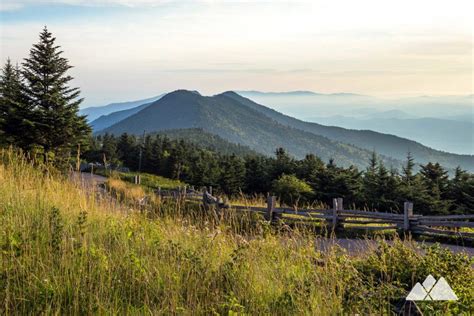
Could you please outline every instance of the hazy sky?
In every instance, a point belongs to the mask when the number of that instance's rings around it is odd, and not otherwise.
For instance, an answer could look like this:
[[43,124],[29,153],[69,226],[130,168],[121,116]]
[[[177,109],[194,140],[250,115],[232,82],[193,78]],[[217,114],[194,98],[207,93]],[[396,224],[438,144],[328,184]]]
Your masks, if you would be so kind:
[[74,68],[72,73],[75,78],[74,84],[81,87],[86,106],[148,97],[180,88],[199,90],[206,95],[229,90],[251,90],[274,91],[307,90],[322,92],[351,92],[383,96],[414,95],[473,94],[473,1],[402,0],[392,1],[375,0],[339,1],[230,1],[72,0],[0,0],[1,42],[0,56],[3,62],[8,56],[15,62],[21,62],[45,24],[55,35]]

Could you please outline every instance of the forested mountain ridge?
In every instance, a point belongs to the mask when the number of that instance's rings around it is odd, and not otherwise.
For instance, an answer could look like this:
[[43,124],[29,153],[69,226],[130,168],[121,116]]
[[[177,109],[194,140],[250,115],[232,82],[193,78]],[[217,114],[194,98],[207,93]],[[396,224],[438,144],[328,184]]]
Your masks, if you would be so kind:
[[224,95],[233,98],[257,111],[262,113],[282,124],[316,134],[324,136],[330,139],[354,145],[358,147],[370,150],[374,150],[378,153],[399,160],[403,160],[407,152],[410,152],[418,163],[425,163],[434,161],[438,162],[446,167],[454,169],[458,165],[465,169],[474,171],[474,156],[470,155],[461,155],[443,152],[433,149],[411,140],[393,135],[380,133],[368,130],[354,130],[331,126],[327,126],[315,123],[306,122],[283,114],[230,91],[222,94]]
[[247,146],[229,142],[217,135],[206,132],[203,129],[197,128],[191,129],[180,129],[159,131],[159,134],[167,137],[172,140],[182,140],[197,145],[202,148],[211,150],[225,155],[229,155],[233,154],[240,157],[247,156],[254,156],[261,155]]
[[451,170],[459,165],[463,168],[472,171],[474,167],[474,157],[467,155],[456,155],[435,150],[413,141],[392,135],[368,131],[352,130],[302,121],[275,111],[232,92],[227,92],[211,97],[202,96],[195,92],[179,90],[167,95],[127,118],[103,130],[102,133],[107,132],[118,134],[125,132],[140,134],[145,130],[149,132],[171,129],[201,128],[210,133],[219,135],[228,141],[245,145],[260,153],[271,154],[276,147],[285,147],[292,154],[300,158],[309,153],[314,153],[326,160],[333,158],[341,165],[353,164],[360,167],[366,167],[370,151],[375,151],[384,156],[383,160],[390,165],[398,168],[409,150],[419,164],[435,160]]
[[[276,148],[282,147],[297,158],[302,158],[309,153],[314,153],[326,161],[330,159],[343,166],[355,165],[361,167],[365,167],[370,159],[371,151],[365,150],[346,144],[334,141],[322,136],[280,124],[275,120],[227,95],[223,94],[210,97],[201,96],[197,93],[183,90],[179,90],[168,94],[139,112],[108,128],[104,129],[101,133],[111,133],[118,135],[125,132],[140,135],[143,131],[154,132],[171,129],[200,128],[210,133],[218,135],[224,139],[231,142],[245,145],[258,152],[269,155],[273,154]],[[382,157],[385,163],[396,167],[400,166],[402,162],[386,157]]]

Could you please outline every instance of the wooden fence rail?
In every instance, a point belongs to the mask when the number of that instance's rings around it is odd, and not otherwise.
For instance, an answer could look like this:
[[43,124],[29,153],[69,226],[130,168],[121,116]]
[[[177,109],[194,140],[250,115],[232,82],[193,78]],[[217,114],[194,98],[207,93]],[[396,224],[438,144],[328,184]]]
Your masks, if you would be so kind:
[[178,190],[168,191],[158,189],[157,193],[164,197],[171,197],[175,198],[179,196],[189,201],[201,202],[207,205],[214,203],[218,209],[223,207],[239,211],[251,211],[263,214],[265,219],[273,223],[280,222],[293,223],[297,222],[323,225],[335,231],[345,229],[368,230],[395,230],[406,233],[435,236],[455,236],[465,239],[474,240],[474,231],[465,231],[474,227],[474,215],[458,215],[426,216],[414,214],[414,207],[412,202],[404,202],[404,214],[365,211],[361,210],[344,210],[342,198],[333,198],[332,209],[295,209],[287,207],[276,207],[276,196],[267,196],[267,207],[260,207],[241,205],[221,205],[216,197],[213,197],[208,189],[204,193],[185,187]]

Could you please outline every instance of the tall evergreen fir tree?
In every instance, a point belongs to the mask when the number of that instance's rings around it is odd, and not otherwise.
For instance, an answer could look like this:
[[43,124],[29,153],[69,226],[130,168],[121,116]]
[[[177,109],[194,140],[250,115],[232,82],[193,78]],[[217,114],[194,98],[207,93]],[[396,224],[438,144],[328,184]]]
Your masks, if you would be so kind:
[[32,109],[25,100],[23,93],[23,85],[18,67],[14,67],[8,58],[6,63],[2,70],[0,77],[0,144],[9,145],[15,145],[27,150],[34,139],[34,125],[32,121],[33,117]]
[[379,162],[378,170],[377,175],[377,187],[375,199],[376,199],[375,204],[378,210],[386,212],[395,210],[399,209],[399,208],[396,202],[396,178],[397,176],[395,170],[392,168],[389,172],[382,162]]
[[437,189],[442,195],[446,192],[448,185],[448,172],[438,163],[433,163],[429,163],[421,166],[420,174],[422,175],[423,179],[429,190],[433,190]]
[[372,209],[377,208],[379,191],[379,181],[380,176],[378,173],[378,166],[379,162],[377,156],[375,152],[373,152],[369,162],[369,166],[367,168],[363,179],[364,189],[364,195],[367,206]]
[[275,179],[280,177],[281,175],[286,174],[290,174],[294,173],[295,167],[295,162],[293,158],[288,154],[284,148],[278,148],[275,152],[276,159],[274,161],[272,176]]
[[313,154],[307,154],[305,158],[297,163],[297,168],[296,173],[299,178],[304,180],[310,183],[314,182],[315,180],[324,168],[324,164],[322,160],[318,157]]
[[245,167],[246,171],[245,176],[245,189],[247,192],[258,193],[265,193],[269,192],[271,188],[270,169],[270,161],[266,157],[258,156],[256,157],[248,157],[245,162]]
[[336,197],[343,197],[345,202],[347,206],[352,206],[359,202],[363,199],[362,180],[361,173],[355,166],[350,166],[348,169],[340,168],[336,175],[335,179],[336,191]]
[[470,174],[464,170],[459,167],[455,168],[455,174],[453,178],[449,181],[448,190],[448,198],[453,202],[451,208],[452,213],[468,214],[474,214],[474,175]]
[[219,184],[223,191],[227,194],[233,195],[238,193],[244,188],[245,172],[245,167],[244,163],[241,158],[238,158],[233,154],[229,156],[223,157],[221,165],[221,172]]
[[218,159],[215,154],[209,151],[200,151],[193,154],[190,163],[190,176],[189,181],[194,185],[199,187],[206,186],[210,186],[217,187],[220,174],[220,171],[218,163]]
[[134,169],[138,166],[137,160],[138,154],[138,148],[136,147],[137,143],[135,136],[124,133],[119,138],[117,145],[117,152],[118,158],[123,162],[125,166]]
[[339,169],[335,164],[333,159],[330,159],[328,164],[322,168],[316,178],[312,180],[310,184],[315,194],[315,198],[329,205],[331,205],[333,197],[337,197],[337,174]]
[[415,163],[412,155],[410,151],[407,154],[407,160],[406,165],[402,167],[402,180],[407,183],[408,186],[410,186],[412,182],[413,182],[415,177],[414,172]]
[[82,100],[79,96],[80,92],[78,88],[72,88],[67,85],[73,78],[66,73],[71,67],[66,58],[62,57],[63,52],[55,43],[55,39],[45,26],[40,35],[39,42],[32,47],[28,58],[24,59],[22,74],[25,80],[25,87],[24,91],[27,103],[35,110],[35,129],[37,133],[35,142],[42,147],[46,158],[50,152],[57,154],[67,154],[80,143],[84,142],[91,130],[86,121],[85,116],[78,115],[79,106]]
[[451,206],[451,201],[447,199],[448,187],[449,182],[448,179],[448,174],[446,170],[438,163],[431,163],[431,162],[425,165],[421,165],[420,175],[423,182],[426,188],[428,193],[428,197],[427,201],[429,204],[429,209],[431,212],[435,212],[439,214],[448,214]]
[[114,136],[106,133],[102,138],[102,149],[103,157],[108,161],[114,164],[117,158],[117,142]]

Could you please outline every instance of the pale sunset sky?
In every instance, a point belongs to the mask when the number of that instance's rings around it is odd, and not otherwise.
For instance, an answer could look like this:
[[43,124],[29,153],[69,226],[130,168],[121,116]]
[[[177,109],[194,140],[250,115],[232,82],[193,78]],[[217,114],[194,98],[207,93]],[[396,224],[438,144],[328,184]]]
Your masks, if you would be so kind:
[[473,94],[473,1],[401,0],[394,1],[370,0],[346,1],[241,1],[61,0],[0,0],[0,56],[3,64],[8,56],[17,64],[26,56],[45,24],[54,35],[74,68],[71,72],[85,99],[83,106],[100,105],[112,102],[140,99],[182,88],[196,90],[204,94],[213,94],[228,90],[250,90],[275,91],[308,90],[325,93],[350,92],[385,97],[416,95]]

